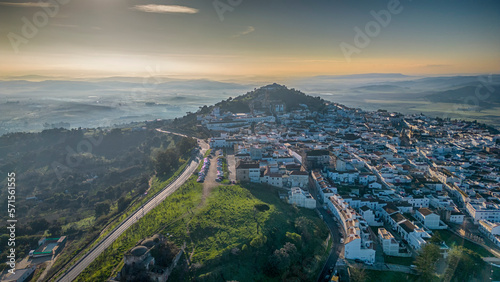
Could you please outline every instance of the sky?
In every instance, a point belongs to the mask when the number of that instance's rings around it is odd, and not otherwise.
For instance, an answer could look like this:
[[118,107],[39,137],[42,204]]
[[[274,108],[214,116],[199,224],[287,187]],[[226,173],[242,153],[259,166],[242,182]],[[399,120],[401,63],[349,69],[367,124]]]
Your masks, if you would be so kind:
[[351,1],[323,0],[314,1],[296,0],[188,0],[181,1],[129,0],[70,0],[30,1],[0,0],[0,78],[30,75],[65,77],[143,76],[147,73],[180,78],[203,78],[219,80],[249,80],[262,78],[303,77],[319,75],[338,75],[368,73],[401,73],[409,75],[436,75],[500,73],[500,1],[465,0],[421,1],[401,0]]

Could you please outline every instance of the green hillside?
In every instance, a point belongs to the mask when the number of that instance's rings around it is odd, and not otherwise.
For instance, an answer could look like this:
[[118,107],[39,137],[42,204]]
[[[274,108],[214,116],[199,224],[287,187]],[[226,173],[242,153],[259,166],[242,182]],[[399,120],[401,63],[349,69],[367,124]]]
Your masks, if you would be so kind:
[[312,281],[325,260],[328,253],[326,249],[327,228],[314,211],[299,209],[280,200],[275,191],[270,187],[259,185],[243,187],[235,185],[216,187],[206,201],[202,201],[202,184],[196,182],[194,176],[161,204],[123,234],[80,275],[78,281],[103,281],[118,271],[123,263],[123,254],[135,245],[138,240],[159,232],[167,236],[180,247],[186,242],[186,253],[169,279],[173,281],[278,281],[294,279],[305,281]]

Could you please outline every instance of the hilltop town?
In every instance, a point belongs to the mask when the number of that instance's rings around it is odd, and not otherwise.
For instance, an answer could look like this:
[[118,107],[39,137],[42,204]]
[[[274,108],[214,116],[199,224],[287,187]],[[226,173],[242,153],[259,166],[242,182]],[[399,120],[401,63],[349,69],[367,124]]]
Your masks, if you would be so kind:
[[[235,99],[226,101],[198,112],[196,118],[199,125],[209,130],[214,137],[210,138],[210,148],[225,148],[234,154],[234,168],[237,181],[267,184],[277,188],[281,197],[290,203],[305,208],[325,210],[338,225],[341,246],[341,257],[371,266],[383,265],[385,256],[415,258],[431,242],[438,246],[441,258],[446,258],[451,247],[445,235],[459,237],[497,253],[500,249],[500,136],[496,130],[479,123],[429,117],[424,115],[405,115],[381,110],[370,112],[348,107],[308,96],[312,104],[296,102],[304,96],[277,84],[271,84]],[[248,106],[241,105],[244,100]],[[418,267],[412,264],[411,269]]]

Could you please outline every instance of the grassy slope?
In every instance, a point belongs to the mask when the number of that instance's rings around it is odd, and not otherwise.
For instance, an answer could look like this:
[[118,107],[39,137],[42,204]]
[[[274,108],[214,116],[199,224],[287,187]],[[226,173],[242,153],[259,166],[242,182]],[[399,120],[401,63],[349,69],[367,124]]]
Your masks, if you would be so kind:
[[[266,262],[269,255],[277,248],[281,248],[286,241],[285,232],[296,232],[294,225],[295,218],[304,216],[311,220],[323,232],[304,246],[311,250],[302,263],[303,268],[309,271],[306,275],[314,275],[322,265],[325,258],[324,246],[320,243],[326,239],[326,227],[313,211],[296,208],[281,201],[273,190],[266,187],[256,185],[248,189],[237,186],[220,186],[214,190],[205,205],[200,206],[202,185],[196,182],[193,176],[190,181],[168,198],[157,208],[124,233],[113,245],[100,256],[79,277],[79,281],[104,281],[121,264],[123,254],[135,245],[140,239],[151,235],[162,229],[162,233],[172,235],[171,239],[179,246],[187,242],[187,255],[192,257],[193,266],[188,275],[183,275],[184,279],[192,279],[209,281],[220,278],[243,281],[254,280],[270,280],[263,273],[262,267]],[[271,208],[267,211],[257,213],[256,217],[260,227],[259,232],[263,232],[268,238],[268,243],[258,251],[248,245],[257,232],[257,223],[254,216],[254,205],[258,203],[266,203]],[[231,249],[236,248],[240,249],[245,243],[249,249],[232,255]],[[286,275],[293,276],[293,270]],[[274,280],[282,280],[279,276]]]
[[367,278],[367,282],[376,282],[380,281],[389,282],[413,281],[418,281],[418,276],[410,274],[402,273],[403,272],[382,271],[368,270],[364,270],[365,274]]
[[485,257],[489,257],[493,256],[490,252],[481,246],[470,242],[456,235],[450,231],[446,230],[438,230],[440,231],[435,231],[435,233],[439,233],[441,237],[449,247],[452,247],[453,245],[462,246],[471,250],[479,254],[480,256]]
[[[182,160],[183,163],[178,170],[167,176],[160,177],[154,176],[152,180],[152,184],[147,196],[135,199],[126,210],[122,213],[120,217],[111,221],[105,230],[101,231],[98,238],[94,238],[90,242],[82,240],[75,242],[69,246],[71,253],[66,250],[56,262],[53,268],[54,270],[59,268],[64,265],[63,269],[71,266],[87,252],[98,243],[131,214],[137,210],[144,203],[171,182],[181,173],[183,169],[187,166],[188,162]],[[83,227],[92,225],[96,218],[92,215],[91,217],[85,218],[75,224]],[[60,273],[56,276],[58,277],[63,273]],[[68,227],[66,225],[63,230]]]
[[193,175],[188,182],[178,189],[175,193],[170,196],[156,208],[135,224],[125,232],[78,277],[78,281],[105,281],[111,274],[115,267],[121,263],[123,259],[123,254],[130,249],[141,239],[152,235],[179,219],[191,209],[198,205],[201,200],[201,195],[202,185],[197,183]]
[[[326,228],[314,212],[310,210],[298,209],[281,201],[274,190],[264,186],[254,185],[249,189],[238,186],[220,186],[213,191],[206,206],[202,208],[188,225],[190,236],[186,235],[186,225],[177,224],[164,232],[173,233],[179,244],[192,239],[192,245],[188,247],[190,253],[193,249],[192,262],[196,267],[192,268],[189,274],[190,278],[204,281],[227,280],[248,281],[269,280],[270,278],[264,275],[262,267],[267,261],[268,257],[274,250],[283,246],[286,241],[285,232],[295,232],[294,221],[297,217],[304,216],[313,221],[317,226]],[[319,240],[311,240],[308,245],[312,250],[303,264],[312,276],[319,270],[325,257],[325,246],[320,243],[326,239],[327,232],[323,232],[324,238],[316,238]],[[267,211],[256,213],[260,227],[259,231],[265,234],[268,238],[268,243],[260,249],[251,248],[249,243],[257,234],[257,224],[254,218],[254,204],[267,204],[271,208]],[[239,251],[236,255],[230,251],[234,248]],[[243,245],[249,246],[246,251],[241,250]],[[282,280],[279,276],[274,280]]]

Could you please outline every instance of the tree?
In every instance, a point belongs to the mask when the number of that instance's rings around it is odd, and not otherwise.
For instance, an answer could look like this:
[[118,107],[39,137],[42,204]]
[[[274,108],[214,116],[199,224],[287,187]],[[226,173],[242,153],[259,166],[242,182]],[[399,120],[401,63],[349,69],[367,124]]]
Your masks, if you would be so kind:
[[287,242],[281,249],[275,250],[273,254],[269,257],[268,262],[264,270],[267,275],[273,277],[278,275],[284,273],[289,270],[291,266],[297,261],[298,256],[298,252],[296,247],[294,244]]
[[349,268],[350,274],[350,280],[354,282],[365,282],[367,279],[366,273],[365,273],[364,269],[359,268],[355,267],[351,267]]
[[302,240],[302,238],[299,234],[291,232],[286,232],[286,238],[290,240],[291,242],[295,243],[300,244]]
[[51,236],[55,236],[59,234],[60,233],[62,228],[60,223],[56,221],[57,222],[55,222],[50,226],[48,230]]
[[99,216],[104,215],[108,213],[109,213],[110,209],[110,204],[107,202],[100,202],[95,204],[95,214],[96,218],[101,217]]
[[432,278],[433,274],[435,271],[435,262],[439,259],[440,255],[440,251],[438,246],[434,244],[425,244],[422,248],[420,252],[415,261],[417,267],[417,271],[421,274],[424,280],[428,280]]
[[190,150],[191,149],[196,146],[197,142],[195,139],[188,137],[189,138],[183,137],[176,145],[177,148],[179,148],[180,153],[183,154]]
[[117,206],[119,211],[122,211],[126,209],[130,203],[131,199],[129,197],[121,196],[118,200]]
[[467,249],[461,246],[457,246],[459,247],[454,247],[449,251],[447,263],[448,264],[444,274],[443,281],[469,281],[473,277],[478,277],[485,265],[486,265],[480,255],[469,249]]
[[161,175],[165,175],[169,173],[178,166],[179,162],[179,156],[175,150],[171,149],[168,149],[159,153],[157,156],[155,160],[155,168],[158,174]]
[[156,264],[162,267],[168,267],[171,263],[179,251],[179,248],[172,242],[167,241],[157,245],[151,250],[151,254],[155,259],[155,264]]
[[251,246],[255,248],[259,248],[263,246],[267,241],[267,237],[262,234],[260,234],[255,237],[254,237],[250,243]]
[[431,236],[430,242],[436,244],[440,244],[444,241],[441,236],[439,232],[435,232],[432,237]]
[[48,225],[49,227],[49,222],[45,219],[43,218],[39,218],[41,219],[37,219],[29,223],[29,225],[34,232],[45,231],[47,227]]
[[310,239],[311,239],[311,234],[309,230],[309,228],[310,228],[316,225],[310,220],[305,217],[298,217],[295,221],[295,227],[299,233],[306,241]]

